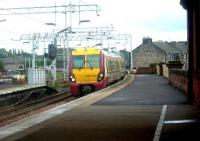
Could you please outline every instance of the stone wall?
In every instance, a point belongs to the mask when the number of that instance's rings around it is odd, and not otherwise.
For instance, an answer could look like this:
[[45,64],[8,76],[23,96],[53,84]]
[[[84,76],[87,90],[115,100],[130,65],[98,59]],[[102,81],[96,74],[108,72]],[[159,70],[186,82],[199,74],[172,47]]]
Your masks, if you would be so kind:
[[160,70],[160,66],[158,65],[156,65],[156,74],[160,75],[161,74]]
[[165,78],[169,78],[169,69],[166,64],[164,64],[162,65],[163,69],[163,75]]
[[145,45],[141,46],[134,50],[133,55],[133,63],[134,67],[149,67],[150,64],[155,63],[159,63],[163,61],[164,61],[164,60],[165,53],[161,50],[160,49],[153,46],[150,46]]

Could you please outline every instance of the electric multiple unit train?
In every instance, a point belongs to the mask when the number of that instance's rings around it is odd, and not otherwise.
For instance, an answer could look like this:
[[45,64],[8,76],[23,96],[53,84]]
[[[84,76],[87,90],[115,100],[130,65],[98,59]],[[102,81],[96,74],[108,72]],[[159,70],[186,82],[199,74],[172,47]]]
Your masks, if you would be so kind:
[[69,84],[72,95],[77,95],[81,94],[88,89],[89,89],[93,91],[102,89],[109,85],[109,84],[121,79],[125,76],[126,72],[125,71],[125,60],[120,56],[115,54],[111,54],[104,51],[98,48],[92,47],[83,47],[72,51],[68,59]]

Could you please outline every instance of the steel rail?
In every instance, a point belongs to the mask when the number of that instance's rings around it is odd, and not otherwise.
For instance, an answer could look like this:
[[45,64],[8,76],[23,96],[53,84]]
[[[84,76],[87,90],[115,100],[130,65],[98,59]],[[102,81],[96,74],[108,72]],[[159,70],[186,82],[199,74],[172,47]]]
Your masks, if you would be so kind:
[[55,103],[59,101],[63,101],[61,100],[69,98],[71,97],[70,91],[63,91],[65,92],[61,92],[55,95],[51,96],[35,101],[22,105],[16,107],[11,109],[6,110],[0,113],[0,127],[1,125],[4,121],[7,121],[14,118],[25,114],[37,109],[42,108],[51,104]]

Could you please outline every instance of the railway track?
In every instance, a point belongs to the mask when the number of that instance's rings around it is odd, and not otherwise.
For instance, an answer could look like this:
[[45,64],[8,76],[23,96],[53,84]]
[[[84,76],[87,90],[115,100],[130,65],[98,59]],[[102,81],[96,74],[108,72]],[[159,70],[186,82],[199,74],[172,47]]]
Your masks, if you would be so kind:
[[5,108],[0,110],[0,127],[3,126],[11,120],[16,118],[22,116],[23,116],[31,112],[35,111],[39,109],[41,109],[55,103],[62,101],[71,97],[70,91],[68,89],[67,91],[61,92],[54,95],[50,96],[34,101],[29,102],[25,104],[20,105],[15,107],[11,107]]
[[[79,97],[75,97],[71,96],[71,94],[69,90],[65,90],[65,91],[57,93],[47,97],[43,97],[37,100],[32,101],[21,104],[18,105],[18,104],[3,108],[0,108],[0,127],[1,127],[16,121],[25,117],[28,115],[33,115],[43,111],[45,111],[46,110],[38,111],[43,108],[49,109],[51,108],[45,108],[47,107],[54,104],[55,105],[60,102],[62,101],[66,103]],[[93,91],[90,91],[85,93],[80,96],[81,97],[88,94],[92,92]],[[35,112],[36,113],[32,113],[34,110]],[[30,114],[31,112],[32,114]]]

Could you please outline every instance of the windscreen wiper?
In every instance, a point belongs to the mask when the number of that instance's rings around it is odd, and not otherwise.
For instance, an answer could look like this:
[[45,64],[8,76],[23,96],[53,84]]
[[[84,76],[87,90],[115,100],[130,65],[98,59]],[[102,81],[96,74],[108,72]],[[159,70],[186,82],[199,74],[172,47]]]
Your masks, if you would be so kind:
[[80,66],[79,65],[79,70],[81,70],[83,68],[84,60]]
[[91,64],[90,64],[88,60],[87,62],[91,70],[93,70],[93,68]]

